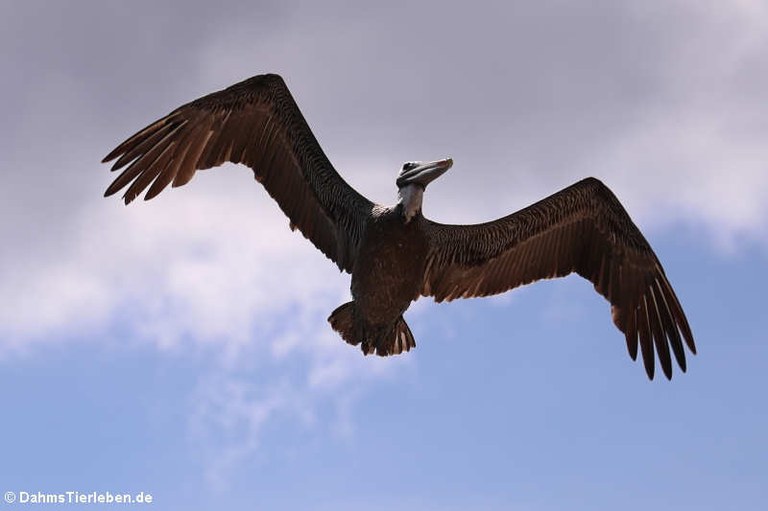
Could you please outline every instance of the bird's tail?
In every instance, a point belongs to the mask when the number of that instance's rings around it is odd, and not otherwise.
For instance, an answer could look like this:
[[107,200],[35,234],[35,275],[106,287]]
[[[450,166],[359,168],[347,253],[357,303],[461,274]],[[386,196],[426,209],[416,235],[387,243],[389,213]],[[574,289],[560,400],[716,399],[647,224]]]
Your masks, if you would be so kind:
[[356,316],[356,309],[354,301],[342,305],[333,311],[328,320],[333,329],[337,331],[346,342],[355,346],[361,343],[361,348],[364,354],[376,353],[381,356],[395,355],[408,351],[416,345],[412,332],[401,315],[392,326],[388,328],[367,328]]

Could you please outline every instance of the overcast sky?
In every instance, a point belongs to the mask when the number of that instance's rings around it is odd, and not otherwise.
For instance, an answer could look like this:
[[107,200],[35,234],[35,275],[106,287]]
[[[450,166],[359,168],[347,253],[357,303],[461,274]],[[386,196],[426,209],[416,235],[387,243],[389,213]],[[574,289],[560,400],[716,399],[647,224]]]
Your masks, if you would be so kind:
[[[62,2],[0,2],[0,359],[0,404],[5,412],[0,459],[0,491],[148,491],[157,495],[155,508],[398,509],[760,509],[768,499],[768,416],[762,403],[768,353],[763,325],[768,242],[768,4],[762,1],[544,1],[453,4],[442,2]],[[575,277],[533,286],[493,299],[438,305],[422,300],[406,315],[419,345],[413,353],[385,360],[365,358],[331,331],[324,318],[349,296],[349,280],[300,236],[290,232],[287,220],[245,168],[232,166],[200,173],[186,186],[129,206],[101,196],[113,177],[99,160],[131,133],[189,100],[265,71],[282,74],[322,146],[345,180],[381,204],[396,201],[395,177],[402,161],[454,157],[454,167],[425,194],[424,214],[437,221],[466,223],[493,220],[591,174],[615,191],[656,250],[689,316],[701,353],[671,381],[646,381],[641,365],[630,360],[604,300]]]

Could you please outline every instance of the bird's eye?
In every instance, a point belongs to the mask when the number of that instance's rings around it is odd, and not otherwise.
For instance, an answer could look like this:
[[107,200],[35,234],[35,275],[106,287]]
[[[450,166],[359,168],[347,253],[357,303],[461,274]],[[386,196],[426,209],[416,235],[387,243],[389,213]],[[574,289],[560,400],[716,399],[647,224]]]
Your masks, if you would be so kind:
[[405,163],[404,163],[402,168],[402,172],[405,172],[414,168],[418,165],[417,164],[416,162],[407,162]]

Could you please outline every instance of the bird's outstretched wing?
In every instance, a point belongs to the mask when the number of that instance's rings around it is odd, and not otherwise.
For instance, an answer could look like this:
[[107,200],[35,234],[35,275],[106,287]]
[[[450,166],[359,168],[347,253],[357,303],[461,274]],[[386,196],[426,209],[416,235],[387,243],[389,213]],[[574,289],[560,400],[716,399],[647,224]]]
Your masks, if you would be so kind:
[[636,360],[639,344],[648,376],[652,379],[654,374],[654,347],[665,375],[670,379],[672,374],[670,347],[682,370],[687,369],[682,339],[695,354],[695,344],[687,319],[659,261],[648,243],[612,192],[597,179],[587,178],[518,212],[492,222],[474,225],[444,225],[425,220],[430,246],[422,292],[438,301],[494,295],[540,279],[559,277],[575,272],[592,282],[596,290],[611,302],[614,323],[625,335],[630,356]]
[[170,184],[175,187],[188,183],[197,170],[207,169],[228,162],[243,163],[249,167],[290,220],[291,228],[297,228],[319,249],[342,269],[351,272],[359,243],[373,203],[349,186],[334,169],[320,147],[281,77],[274,75],[259,75],[184,105],[130,137],[105,157],[104,163],[117,158],[111,170],[125,168],[104,193],[107,197],[128,186],[123,196],[126,205],[149,187],[145,199],[151,199]]

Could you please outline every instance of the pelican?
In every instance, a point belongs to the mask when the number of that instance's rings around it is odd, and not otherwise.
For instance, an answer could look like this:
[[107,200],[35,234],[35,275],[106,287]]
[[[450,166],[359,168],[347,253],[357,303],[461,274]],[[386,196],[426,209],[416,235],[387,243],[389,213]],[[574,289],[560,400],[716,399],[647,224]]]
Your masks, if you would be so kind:
[[541,279],[565,276],[574,272],[592,282],[597,292],[610,301],[613,322],[624,335],[629,355],[636,361],[639,346],[648,378],[653,380],[656,355],[666,378],[672,379],[671,351],[683,373],[687,369],[683,340],[693,354],[696,350],[690,325],[655,253],[613,193],[599,180],[589,177],[506,217],[477,225],[449,225],[431,221],[422,215],[423,194],[429,184],[452,168],[451,158],[428,162],[405,162],[396,180],[399,201],[393,206],[378,205],[364,197],[342,179],[322,150],[282,78],[274,73],[256,76],[183,105],[125,140],[104,158],[103,163],[116,160],[111,170],[124,169],[105,191],[107,197],[127,187],[122,197],[126,205],[147,189],[145,200],[153,198],[169,185],[176,187],[189,183],[197,170],[209,169],[227,162],[246,164],[289,219],[291,230],[297,229],[343,271],[351,274],[351,300],[333,311],[327,321],[349,345],[360,345],[363,353],[384,356],[405,353],[415,346],[414,336],[402,316],[413,301],[424,295],[438,302],[498,294]]

